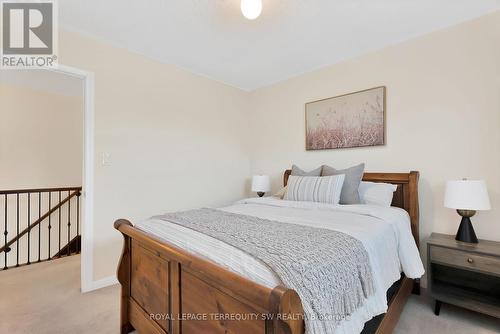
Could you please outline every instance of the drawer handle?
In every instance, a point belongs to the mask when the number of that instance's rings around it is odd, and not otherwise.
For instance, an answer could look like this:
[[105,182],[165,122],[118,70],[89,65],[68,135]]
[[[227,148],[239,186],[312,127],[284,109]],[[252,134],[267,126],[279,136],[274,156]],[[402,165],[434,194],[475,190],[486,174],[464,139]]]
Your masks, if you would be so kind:
[[467,261],[467,262],[472,264],[474,261],[472,258],[468,258]]

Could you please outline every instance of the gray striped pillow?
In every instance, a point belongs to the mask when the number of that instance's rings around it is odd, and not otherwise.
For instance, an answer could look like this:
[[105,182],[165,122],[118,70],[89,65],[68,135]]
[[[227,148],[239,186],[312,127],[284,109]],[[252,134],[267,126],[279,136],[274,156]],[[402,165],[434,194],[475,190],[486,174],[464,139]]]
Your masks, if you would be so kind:
[[308,201],[335,204],[339,204],[340,196],[345,176],[343,173],[338,175],[322,177],[304,176],[290,176],[288,180],[286,193],[284,197],[285,200],[298,201]]

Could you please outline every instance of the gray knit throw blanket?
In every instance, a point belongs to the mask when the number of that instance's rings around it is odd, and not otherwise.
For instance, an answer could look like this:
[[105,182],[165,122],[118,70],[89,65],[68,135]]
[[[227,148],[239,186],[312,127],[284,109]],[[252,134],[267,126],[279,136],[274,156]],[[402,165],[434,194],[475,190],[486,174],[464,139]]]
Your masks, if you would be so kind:
[[368,254],[360,241],[342,232],[274,221],[212,209],[200,209],[162,215],[153,218],[168,221],[210,236],[235,247],[258,259],[274,271],[285,286],[295,290],[301,298],[305,314],[306,333],[311,334],[334,333],[338,323],[362,305],[367,298],[374,293],[374,284]]

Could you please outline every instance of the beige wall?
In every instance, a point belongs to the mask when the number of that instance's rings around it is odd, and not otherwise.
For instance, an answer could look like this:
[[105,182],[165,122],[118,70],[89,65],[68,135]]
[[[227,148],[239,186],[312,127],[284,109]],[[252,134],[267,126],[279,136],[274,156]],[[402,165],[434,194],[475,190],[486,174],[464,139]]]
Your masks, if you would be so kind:
[[[83,98],[34,89],[24,86],[0,83],[0,189],[51,188],[69,186],[82,186],[83,110]],[[38,217],[38,194],[31,195],[31,217],[28,219],[28,194],[22,194],[19,199],[19,211],[20,231],[28,226],[28,220],[32,222]],[[17,230],[16,205],[16,195],[8,195],[8,221],[7,228],[9,240],[13,238]],[[17,246],[12,247],[12,251],[8,253],[8,265],[15,265],[17,257],[21,263],[26,263],[28,255],[27,236],[22,238],[19,243],[19,255],[16,254]],[[41,260],[47,258],[48,242],[48,221],[44,220],[40,227]],[[59,245],[57,239],[59,232],[58,214],[53,214],[52,219],[52,228],[50,232],[52,237],[51,255],[57,253]],[[31,246],[30,259],[35,262],[38,258],[38,235],[39,231],[38,227],[31,231]],[[67,208],[65,205],[60,211],[64,221],[61,225],[61,248],[67,243]],[[73,208],[71,220],[73,224],[71,238],[76,235],[76,200],[72,201]],[[48,194],[41,194],[41,214],[48,212]],[[0,231],[2,239],[5,227],[3,211],[0,220]],[[52,205],[59,200],[55,192],[52,196]],[[0,267],[4,266],[3,252],[0,261]],[[4,200],[2,195],[0,203],[3,210]]]
[[[73,33],[65,32],[60,35],[61,63],[95,73],[95,149],[94,279],[101,279],[114,274],[122,245],[121,235],[113,229],[113,223],[117,218],[144,219],[156,214],[174,210],[226,204],[244,196],[250,168],[246,130],[248,123],[248,97],[244,92],[209,79],[188,73],[173,66],[159,63],[142,56]],[[110,153],[110,165],[104,167],[100,162],[103,153]]]
[[[252,173],[270,173],[274,178],[274,191],[281,185],[281,174],[284,168],[296,163],[305,168],[314,168],[321,164],[344,167],[366,161],[368,171],[420,171],[421,237],[426,238],[431,232],[456,233],[460,217],[452,210],[443,208],[444,184],[446,180],[465,177],[486,179],[494,210],[479,213],[473,220],[479,238],[500,240],[500,11],[492,15],[406,42],[259,90],[252,93],[252,124],[253,134]],[[305,151],[304,103],[382,85],[387,86],[387,145],[382,147],[317,151]]]
[[82,159],[83,103],[81,97],[69,96],[42,91],[20,86],[0,83],[0,189],[36,188],[43,187],[76,186],[81,185],[82,179]]

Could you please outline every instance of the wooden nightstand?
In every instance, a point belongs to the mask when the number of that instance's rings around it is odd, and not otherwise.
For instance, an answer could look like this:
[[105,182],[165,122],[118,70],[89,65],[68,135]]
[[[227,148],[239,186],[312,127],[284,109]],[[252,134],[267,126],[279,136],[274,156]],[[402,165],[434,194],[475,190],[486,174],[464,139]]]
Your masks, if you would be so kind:
[[492,316],[500,318],[500,242],[480,240],[478,244],[470,244],[456,241],[454,236],[442,234],[433,233],[427,242],[428,282],[428,289],[435,300],[435,314],[439,315],[442,302],[452,304]]

